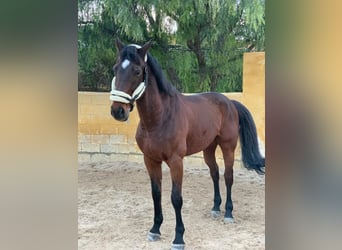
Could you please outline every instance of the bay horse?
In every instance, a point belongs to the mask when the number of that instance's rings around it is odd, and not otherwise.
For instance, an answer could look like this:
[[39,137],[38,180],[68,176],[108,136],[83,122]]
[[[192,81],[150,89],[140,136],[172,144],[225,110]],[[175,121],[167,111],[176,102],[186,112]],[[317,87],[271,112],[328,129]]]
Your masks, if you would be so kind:
[[148,240],[153,241],[161,239],[160,227],[163,221],[163,216],[161,204],[162,161],[166,162],[170,170],[172,182],[171,200],[175,211],[176,218],[175,237],[171,249],[184,249],[185,244],[183,239],[183,235],[185,230],[181,213],[183,201],[182,196],[183,162],[184,157],[198,152],[203,151],[204,159],[209,168],[214,188],[214,205],[211,211],[214,217],[220,217],[221,197],[219,187],[219,170],[215,155],[216,148],[220,145],[223,155],[225,167],[224,176],[226,187],[226,197],[224,222],[234,222],[232,213],[233,207],[231,196],[231,190],[233,182],[233,173],[234,153],[239,136],[241,145],[242,161],[246,169],[252,169],[260,174],[264,174],[265,159],[260,155],[255,124],[251,115],[247,108],[237,101],[231,100],[219,93],[203,93],[186,96],[177,91],[167,80],[164,75],[161,67],[148,51],[151,46],[151,41],[141,46],[133,44],[126,45],[116,38],[116,45],[119,55],[113,68],[115,76],[112,81],[111,102],[111,115],[118,121],[128,121],[130,111],[134,108],[135,102],[140,117],[140,121],[136,133],[136,141],[143,154],[146,167],[150,177],[154,210],[154,223],[148,234]]

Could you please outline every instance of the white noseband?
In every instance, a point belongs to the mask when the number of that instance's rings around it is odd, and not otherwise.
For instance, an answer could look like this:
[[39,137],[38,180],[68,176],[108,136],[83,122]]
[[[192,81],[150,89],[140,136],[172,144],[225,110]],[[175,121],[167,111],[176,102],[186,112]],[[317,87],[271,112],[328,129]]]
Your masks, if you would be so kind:
[[115,87],[115,81],[116,77],[113,77],[112,83],[112,87],[110,99],[111,101],[115,101],[124,103],[129,104],[129,103],[132,104],[138,99],[139,99],[146,89],[145,82],[141,82],[135,90],[132,95],[132,96],[122,91],[116,90]]

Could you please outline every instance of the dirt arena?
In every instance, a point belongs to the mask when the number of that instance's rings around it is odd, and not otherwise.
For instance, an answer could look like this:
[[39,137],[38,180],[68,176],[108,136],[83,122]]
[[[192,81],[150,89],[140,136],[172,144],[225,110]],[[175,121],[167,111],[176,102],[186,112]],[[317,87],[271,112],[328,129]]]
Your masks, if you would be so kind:
[[[113,162],[101,164],[82,163],[79,167],[78,212],[79,216],[78,245],[80,250],[148,249],[158,250],[169,249],[174,238],[175,217],[170,197],[171,193],[171,181],[168,167],[163,166],[162,203],[164,221],[161,227],[161,240],[156,242],[148,242],[147,234],[152,225],[153,219],[153,205],[150,187],[150,180],[143,164],[124,162]],[[235,224],[223,224],[223,218],[225,197],[226,193],[223,176],[223,168],[220,168],[220,186],[223,202],[221,206],[221,217],[217,219],[212,218],[210,211],[213,205],[213,185],[207,168],[185,168],[183,184],[183,205],[182,212],[185,229],[184,239],[186,244],[186,249],[232,250],[249,249],[265,249],[265,178],[245,169],[236,168],[234,172],[234,182],[232,192],[232,196],[234,208],[233,213],[235,220]]]

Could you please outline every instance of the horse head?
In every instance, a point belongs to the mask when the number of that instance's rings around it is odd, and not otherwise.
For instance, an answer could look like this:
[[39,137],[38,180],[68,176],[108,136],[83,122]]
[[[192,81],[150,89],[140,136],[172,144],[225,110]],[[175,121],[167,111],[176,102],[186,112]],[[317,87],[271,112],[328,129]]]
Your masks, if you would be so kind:
[[147,54],[148,50],[151,46],[151,41],[141,46],[133,44],[125,45],[118,39],[116,39],[116,46],[118,50],[119,56],[113,68],[115,76],[112,81],[112,87],[110,99],[112,101],[111,110],[111,114],[117,121],[127,121],[129,114],[133,109],[135,101],[141,97],[144,93],[148,79],[147,70]]

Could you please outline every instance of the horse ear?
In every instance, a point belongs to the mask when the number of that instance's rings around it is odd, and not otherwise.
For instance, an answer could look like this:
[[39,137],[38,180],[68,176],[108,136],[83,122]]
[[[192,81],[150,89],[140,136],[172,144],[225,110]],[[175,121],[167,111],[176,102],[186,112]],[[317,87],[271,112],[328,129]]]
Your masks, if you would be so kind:
[[121,42],[119,38],[116,38],[116,46],[119,52],[120,51],[121,51],[125,45]]
[[139,49],[138,50],[139,55],[143,58],[144,58],[145,62],[147,61],[147,53],[150,48],[152,44],[152,41],[151,40],[146,43]]

